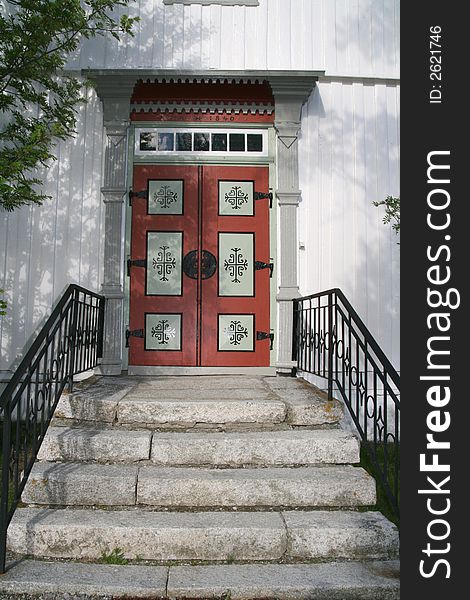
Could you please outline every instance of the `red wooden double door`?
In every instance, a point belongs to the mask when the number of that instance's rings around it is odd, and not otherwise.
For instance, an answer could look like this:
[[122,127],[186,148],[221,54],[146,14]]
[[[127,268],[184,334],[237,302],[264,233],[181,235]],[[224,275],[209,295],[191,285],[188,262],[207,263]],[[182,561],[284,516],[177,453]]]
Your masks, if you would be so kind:
[[269,366],[270,336],[269,292],[270,288],[269,226],[268,167],[176,166],[139,165],[134,167],[132,211],[131,255],[128,265],[130,280],[130,319],[128,337],[130,365],[156,366]]

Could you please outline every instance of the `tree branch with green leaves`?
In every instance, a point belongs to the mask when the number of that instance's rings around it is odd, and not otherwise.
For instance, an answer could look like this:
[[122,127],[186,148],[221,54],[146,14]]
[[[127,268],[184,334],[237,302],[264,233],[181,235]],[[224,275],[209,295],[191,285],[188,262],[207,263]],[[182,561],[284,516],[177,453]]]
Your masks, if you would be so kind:
[[[6,313],[7,303],[0,297],[0,312],[0,316],[6,315]],[[4,289],[0,289],[0,296],[4,294]]]
[[54,158],[54,143],[72,137],[75,133],[78,106],[84,101],[83,80],[76,76],[63,74],[69,56],[78,49],[81,40],[103,35],[110,35],[119,40],[123,34],[132,34],[133,27],[138,18],[124,15],[119,18],[115,17],[116,10],[129,5],[134,0],[7,0],[5,4],[7,10],[0,14],[0,206],[9,211],[30,204],[41,204],[49,197],[41,191],[41,181],[36,172],[42,166],[48,166]]
[[374,201],[373,205],[377,207],[380,206],[385,206],[385,213],[383,219],[384,224],[392,223],[392,229],[398,234],[400,230],[400,197],[387,196],[385,200],[379,201]]

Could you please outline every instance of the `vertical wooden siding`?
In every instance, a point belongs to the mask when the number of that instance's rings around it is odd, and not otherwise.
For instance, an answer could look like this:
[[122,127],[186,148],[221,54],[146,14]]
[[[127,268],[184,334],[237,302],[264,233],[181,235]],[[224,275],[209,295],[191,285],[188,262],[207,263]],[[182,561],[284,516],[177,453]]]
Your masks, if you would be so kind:
[[[381,213],[371,202],[398,193],[398,87],[384,84],[366,85],[359,83],[321,83],[304,108],[300,154],[300,174],[302,197],[298,234],[306,249],[299,252],[301,293],[311,293],[331,287],[342,287],[396,366],[399,362],[398,343],[399,248],[395,234],[381,222]],[[239,7],[163,5],[161,0],[139,0],[134,8],[142,18],[135,36],[120,44],[113,40],[96,39],[85,43],[69,66],[73,68],[174,68],[197,69],[326,69],[328,75],[397,77],[399,0],[261,0],[258,8]],[[73,282],[98,290],[102,271],[103,207],[99,191],[101,176],[102,122],[100,104],[91,90],[88,104],[80,108],[77,138],[57,146],[57,160],[45,176],[46,192],[53,197],[42,208],[34,207],[8,214],[0,211],[0,287],[7,289],[8,316],[0,319],[0,371],[8,368],[50,310],[52,304],[67,284]]]
[[395,86],[330,83],[320,83],[303,110],[302,138],[299,143],[300,161],[300,184],[302,196],[299,213],[299,241],[305,245],[305,250],[299,250],[299,266],[301,293],[308,294],[339,286],[348,297],[395,366],[399,367],[399,238],[389,226],[382,223],[383,209],[372,206],[373,200],[382,200],[388,195],[399,195],[399,88]]
[[325,69],[328,75],[383,76],[391,77],[399,75],[399,0],[260,0],[259,7],[185,5],[179,4],[164,6],[161,0],[138,0],[129,8],[129,13],[139,15],[141,19],[134,38],[128,38],[120,44],[114,39],[97,38],[86,42],[71,64],[71,68],[100,68],[269,69]]
[[88,103],[80,107],[77,127],[78,135],[72,140],[58,145],[56,151],[57,159],[44,174],[44,192],[53,197],[41,206],[27,207],[12,213],[0,211],[0,288],[5,288],[8,305],[7,316],[0,318],[0,371],[7,369],[35,331],[49,313],[54,302],[69,283],[77,283],[93,290],[99,290],[102,267],[102,204],[100,196],[102,137],[102,121],[100,103],[91,89],[88,93]]

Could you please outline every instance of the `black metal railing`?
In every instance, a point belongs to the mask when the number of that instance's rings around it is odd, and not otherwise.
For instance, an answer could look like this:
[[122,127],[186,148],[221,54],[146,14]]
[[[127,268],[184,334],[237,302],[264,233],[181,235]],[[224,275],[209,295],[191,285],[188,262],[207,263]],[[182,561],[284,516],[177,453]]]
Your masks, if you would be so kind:
[[74,375],[95,368],[102,355],[105,298],[76,285],[70,285],[66,290],[10,380],[0,397],[0,415],[2,436],[1,447],[0,548],[0,573],[5,573],[7,529],[18,503],[59,399],[66,385],[72,390]]
[[326,291],[294,300],[294,323],[293,358],[299,370],[327,379],[329,400],[338,392],[347,407],[368,454],[374,470],[382,485],[395,516],[399,517],[399,483],[400,403],[399,399],[400,377],[350,303],[339,288]]

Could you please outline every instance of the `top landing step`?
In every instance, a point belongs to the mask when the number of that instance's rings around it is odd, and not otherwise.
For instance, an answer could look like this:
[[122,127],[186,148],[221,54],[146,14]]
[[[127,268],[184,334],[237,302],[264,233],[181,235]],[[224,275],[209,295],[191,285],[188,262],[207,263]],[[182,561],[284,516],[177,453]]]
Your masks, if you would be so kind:
[[202,376],[195,378],[169,377],[95,377],[77,386],[75,393],[63,395],[55,412],[56,421],[84,423],[103,423],[136,427],[147,427],[165,429],[217,427],[247,425],[252,427],[271,425],[302,426],[315,426],[336,424],[342,417],[341,405],[336,401],[327,401],[326,396],[313,386],[299,379],[275,377],[223,376]]

